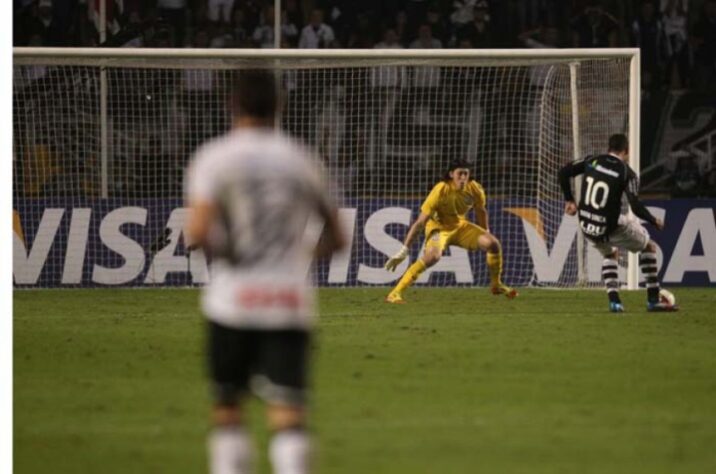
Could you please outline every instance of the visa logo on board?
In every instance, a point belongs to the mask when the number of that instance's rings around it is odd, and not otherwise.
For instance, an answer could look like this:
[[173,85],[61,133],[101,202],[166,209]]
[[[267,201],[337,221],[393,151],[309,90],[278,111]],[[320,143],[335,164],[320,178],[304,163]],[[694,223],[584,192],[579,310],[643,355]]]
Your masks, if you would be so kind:
[[[200,250],[187,255],[180,246],[188,210],[175,206],[160,223],[167,241],[153,252],[141,243],[142,231],[147,232],[149,209],[141,206],[115,207],[106,213],[87,207],[66,208],[46,207],[37,223],[33,222],[34,236],[30,242],[17,211],[13,214],[13,271],[15,284],[24,286],[103,285],[149,285],[164,284],[170,274],[187,274],[187,281],[201,285],[208,280],[207,260]],[[321,284],[392,284],[409,265],[408,259],[393,273],[382,269],[382,261],[399,250],[403,243],[387,231],[388,226],[409,226],[413,211],[406,207],[382,207],[359,219],[359,207],[341,208],[339,213],[347,235],[352,236],[349,248],[332,256]],[[503,219],[519,219],[506,236],[496,232],[507,250],[513,238],[522,241],[529,255],[519,255],[521,261],[530,262],[518,271],[533,271],[535,280],[544,283],[557,282],[569,260],[578,231],[576,218],[563,215],[548,244],[542,217],[536,209],[511,207],[500,209],[501,216],[492,215],[493,226]],[[707,275],[709,284],[716,284],[716,224],[713,207],[693,207],[687,214],[681,228],[675,230],[673,248],[666,259],[659,248],[658,261],[665,266],[662,279],[666,283],[682,283],[687,273],[695,272]],[[435,265],[422,274],[417,283],[429,283],[430,275],[436,272],[452,273],[457,283],[470,284],[475,282],[475,269],[466,250],[451,246],[450,252]],[[588,281],[599,282],[601,277],[601,255],[587,244]],[[669,223],[665,208],[651,207],[652,213]],[[43,271],[51,273],[50,280],[41,282]],[[374,257],[369,260],[364,257],[369,251]],[[413,257],[418,250],[415,244]]]

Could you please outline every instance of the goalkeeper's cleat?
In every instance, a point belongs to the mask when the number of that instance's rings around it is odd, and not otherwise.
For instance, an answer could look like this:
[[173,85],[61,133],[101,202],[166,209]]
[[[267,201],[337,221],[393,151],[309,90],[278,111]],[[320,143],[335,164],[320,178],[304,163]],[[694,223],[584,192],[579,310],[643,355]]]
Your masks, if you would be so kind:
[[613,301],[609,303],[609,311],[613,313],[621,313],[625,311],[624,306],[619,302],[613,302]]
[[661,302],[649,302],[647,305],[647,312],[674,312],[678,311],[678,306],[670,304],[669,303],[660,301]]
[[518,292],[514,289],[502,283],[500,283],[491,287],[490,290],[493,295],[505,295],[509,299],[513,299],[518,296]]
[[405,304],[406,302],[402,297],[401,293],[395,292],[390,292],[386,297],[384,301],[387,303],[396,304]]

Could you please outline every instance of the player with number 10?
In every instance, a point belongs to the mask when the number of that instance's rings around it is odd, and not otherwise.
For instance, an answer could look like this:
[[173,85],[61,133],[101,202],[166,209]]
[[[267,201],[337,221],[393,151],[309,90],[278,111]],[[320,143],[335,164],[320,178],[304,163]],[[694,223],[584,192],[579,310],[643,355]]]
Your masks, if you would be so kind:
[[[623,312],[624,308],[619,295],[618,266],[618,248],[640,253],[640,268],[646,279],[647,297],[647,310],[652,311],[674,311],[678,308],[672,303],[660,297],[660,287],[657,277],[656,245],[640,222],[628,213],[630,207],[636,216],[662,230],[664,226],[663,221],[653,216],[638,198],[638,177],[628,164],[628,138],[622,134],[615,134],[609,138],[608,153],[596,156],[590,156],[565,166],[560,170],[559,179],[566,203],[565,213],[572,216],[578,214],[579,224],[583,234],[603,256],[602,275],[609,298],[609,308],[611,312]],[[579,204],[575,203],[569,178],[584,175]]]

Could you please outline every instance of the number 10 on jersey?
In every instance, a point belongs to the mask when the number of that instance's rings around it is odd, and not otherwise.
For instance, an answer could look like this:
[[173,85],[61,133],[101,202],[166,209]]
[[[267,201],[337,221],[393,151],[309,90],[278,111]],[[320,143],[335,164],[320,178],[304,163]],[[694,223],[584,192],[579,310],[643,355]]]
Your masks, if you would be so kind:
[[603,181],[595,181],[592,176],[587,176],[586,179],[587,185],[585,195],[585,204],[595,209],[599,209],[603,208],[607,201],[609,193],[609,187],[607,183]]

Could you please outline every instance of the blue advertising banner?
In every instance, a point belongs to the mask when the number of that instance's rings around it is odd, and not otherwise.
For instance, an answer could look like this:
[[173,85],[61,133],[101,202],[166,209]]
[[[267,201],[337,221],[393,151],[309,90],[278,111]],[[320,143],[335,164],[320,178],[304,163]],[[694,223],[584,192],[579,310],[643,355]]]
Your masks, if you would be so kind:
[[[187,252],[182,234],[187,213],[179,200],[144,199],[129,202],[125,200],[47,200],[25,199],[14,202],[14,283],[16,287],[62,287],[182,285],[203,284],[208,280],[207,260],[201,251]],[[503,246],[505,280],[515,286],[533,285],[560,286],[577,282],[576,245],[578,229],[576,219],[562,215],[562,203],[537,204],[527,199],[507,200],[493,199],[488,207],[492,232],[500,238]],[[383,270],[385,259],[397,251],[412,219],[416,219],[420,200],[391,201],[368,199],[346,202],[340,211],[342,221],[348,234],[352,236],[350,249],[317,265],[316,277],[319,285],[391,285],[409,265],[407,260],[394,273]],[[716,286],[716,200],[646,201],[651,211],[667,223],[663,232],[646,226],[659,247],[660,277],[666,285]],[[438,264],[424,273],[417,283],[431,285],[487,285],[488,277],[483,254],[452,247]],[[600,282],[601,257],[593,248],[587,251],[588,281]],[[421,246],[414,244],[410,261],[418,257]]]

